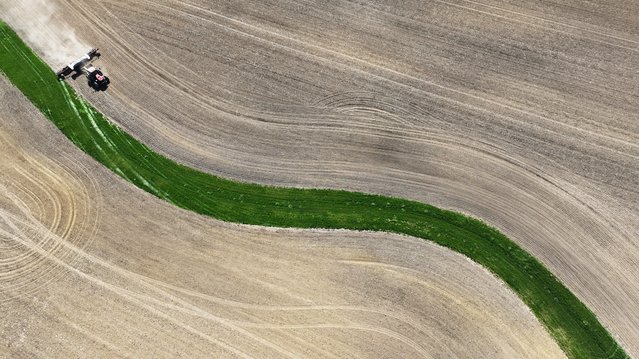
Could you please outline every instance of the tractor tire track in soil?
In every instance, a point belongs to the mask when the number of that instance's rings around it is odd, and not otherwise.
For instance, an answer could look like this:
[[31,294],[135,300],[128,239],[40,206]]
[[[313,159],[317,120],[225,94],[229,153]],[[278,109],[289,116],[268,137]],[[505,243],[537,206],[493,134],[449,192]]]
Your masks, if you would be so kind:
[[639,237],[639,134],[635,128],[639,109],[639,66],[636,60],[639,30],[637,2],[620,0],[596,5],[573,1],[557,3],[472,1],[332,1],[319,4],[307,1],[236,1],[231,4],[196,0],[94,1],[58,0],[71,23],[87,39],[105,48],[104,66],[117,81],[106,95],[81,91],[103,113],[152,148],[190,166],[237,180],[291,186],[341,188],[410,198],[467,213],[491,223],[538,258],[590,308],[631,355],[639,357],[639,253],[636,242]]
[[[4,78],[0,80],[0,143],[2,150],[3,181],[0,190],[0,237],[4,248],[20,249],[29,260],[0,261],[0,311],[4,317],[0,329],[0,355],[15,357],[174,357],[181,354],[191,357],[323,357],[419,356],[564,357],[561,351],[523,303],[505,285],[480,266],[451,251],[417,239],[388,234],[319,230],[290,230],[233,225],[181,210],[144,192],[121,179],[77,149],[16,90]],[[18,287],[5,279],[13,275],[31,283]]]

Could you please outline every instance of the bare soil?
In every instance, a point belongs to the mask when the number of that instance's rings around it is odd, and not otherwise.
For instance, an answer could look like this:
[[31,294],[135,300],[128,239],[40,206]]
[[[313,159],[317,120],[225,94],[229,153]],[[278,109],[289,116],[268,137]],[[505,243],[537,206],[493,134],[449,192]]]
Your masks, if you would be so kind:
[[442,357],[540,358],[563,357],[562,352],[528,309],[502,282],[463,256],[421,240],[387,234],[338,231],[304,231],[271,229],[228,224],[178,209],[139,190],[96,163],[69,142],[21,94],[0,77],[0,289],[0,357],[49,358],[104,357],[158,358],[263,357]]
[[229,2],[157,0],[59,0],[60,10],[84,40],[102,48],[105,55],[101,63],[114,82],[107,94],[82,91],[102,111],[148,145],[190,166],[240,180],[294,186],[344,188],[412,198],[468,213],[491,223],[534,254],[589,306],[632,356],[639,356],[639,191],[639,61],[639,2],[623,0],[601,2],[456,0],[422,1],[242,1]]

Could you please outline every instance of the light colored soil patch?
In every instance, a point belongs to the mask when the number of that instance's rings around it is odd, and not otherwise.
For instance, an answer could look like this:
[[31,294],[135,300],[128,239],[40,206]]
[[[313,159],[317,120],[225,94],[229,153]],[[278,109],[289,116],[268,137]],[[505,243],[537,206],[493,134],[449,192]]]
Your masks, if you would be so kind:
[[269,229],[228,224],[183,211],[140,191],[94,162],[76,148],[2,79],[0,83],[0,164],[3,170],[0,197],[0,237],[3,248],[0,275],[1,296],[0,355],[15,357],[228,357],[247,355],[258,357],[540,357],[563,357],[561,351],[521,301],[483,268],[452,252],[420,240],[391,235],[337,231],[302,231]]
[[240,180],[297,186],[345,188],[412,198],[461,211],[488,221],[539,258],[588,305],[631,355],[639,356],[639,254],[636,241],[639,236],[639,134],[636,128],[639,84],[637,2],[615,1],[600,5],[566,2],[554,4],[455,1],[361,2],[235,1],[230,4],[205,1],[99,1],[60,0],[61,10],[86,41],[105,49],[102,63],[115,83],[106,94],[84,93],[99,109],[150,146],[189,165]]

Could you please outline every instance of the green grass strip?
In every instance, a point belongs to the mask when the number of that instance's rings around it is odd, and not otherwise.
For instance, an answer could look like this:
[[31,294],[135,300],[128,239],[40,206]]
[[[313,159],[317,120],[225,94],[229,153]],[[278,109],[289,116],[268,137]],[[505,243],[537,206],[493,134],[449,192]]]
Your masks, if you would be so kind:
[[5,24],[0,21],[0,71],[77,146],[120,176],[146,191],[177,206],[225,221],[255,225],[302,228],[327,228],[391,232],[404,234],[429,240],[463,254],[496,274],[524,301],[570,358],[627,358],[628,356],[599,322],[592,312],[538,261],[519,246],[495,229],[479,221],[460,214],[413,201],[370,194],[333,190],[280,188],[232,181],[186,167],[155,152],[118,128],[73,91],[70,86],[57,80],[52,70]]

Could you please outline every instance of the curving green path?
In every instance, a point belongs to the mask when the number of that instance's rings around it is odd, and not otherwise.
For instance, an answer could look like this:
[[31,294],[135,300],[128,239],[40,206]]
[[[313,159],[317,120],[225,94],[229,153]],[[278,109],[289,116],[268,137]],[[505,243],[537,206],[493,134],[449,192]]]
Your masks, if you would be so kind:
[[479,221],[454,212],[443,210],[420,202],[369,194],[332,190],[278,188],[227,180],[183,166],[153,151],[111,123],[84,100],[78,97],[70,86],[57,80],[52,70],[28,48],[6,24],[0,22],[0,71],[77,146],[120,176],[148,192],[177,206],[226,221],[256,225],[305,228],[337,228],[394,232],[430,240],[463,254],[492,271],[511,287],[530,308],[570,358],[628,358],[626,354],[588,309],[538,261],[516,244],[495,229]]

